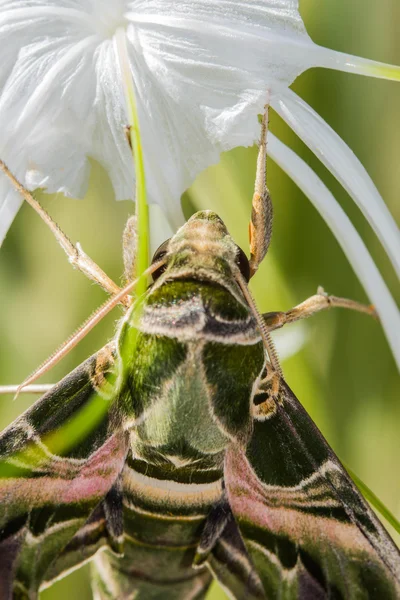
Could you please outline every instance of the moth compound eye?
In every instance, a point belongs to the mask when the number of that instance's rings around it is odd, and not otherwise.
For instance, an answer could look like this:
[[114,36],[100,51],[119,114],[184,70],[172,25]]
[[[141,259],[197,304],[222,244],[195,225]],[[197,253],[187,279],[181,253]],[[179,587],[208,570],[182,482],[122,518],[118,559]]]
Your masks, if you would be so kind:
[[[167,253],[169,243],[170,239],[168,239],[160,245],[158,249],[156,251],[153,256],[152,263],[153,264],[157,262],[163,258]],[[153,281],[156,281],[165,270],[166,269],[166,265],[164,264],[155,271],[152,273],[152,277]]]
[[242,249],[239,247],[237,247],[236,263],[242,275],[246,281],[247,282],[249,282],[250,276],[250,266],[249,261]]

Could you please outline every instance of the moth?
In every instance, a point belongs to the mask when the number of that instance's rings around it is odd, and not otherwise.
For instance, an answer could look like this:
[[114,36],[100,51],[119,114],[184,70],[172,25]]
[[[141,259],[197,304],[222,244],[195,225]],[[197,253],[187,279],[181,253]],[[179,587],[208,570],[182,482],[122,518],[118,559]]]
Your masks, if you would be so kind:
[[[250,261],[232,239],[220,217],[209,210],[197,213],[153,255],[152,282],[144,296],[139,314],[131,305],[120,323],[114,340],[68,375],[0,435],[0,600],[37,598],[40,590],[90,559],[92,563],[94,598],[103,600],[154,599],[188,600],[204,598],[214,577],[231,596],[239,600],[400,599],[400,552],[354,485],[347,473],[284,379],[269,334],[273,329],[333,305],[364,309],[355,303],[319,293],[287,313],[259,314],[246,285],[267,252],[271,234],[272,206],[265,184],[265,146],[266,124],[264,120],[250,230]],[[57,446],[57,437],[96,396],[105,408],[88,434],[72,446]],[[84,256],[80,268],[94,274]],[[93,277],[105,287],[110,285],[97,272]]]

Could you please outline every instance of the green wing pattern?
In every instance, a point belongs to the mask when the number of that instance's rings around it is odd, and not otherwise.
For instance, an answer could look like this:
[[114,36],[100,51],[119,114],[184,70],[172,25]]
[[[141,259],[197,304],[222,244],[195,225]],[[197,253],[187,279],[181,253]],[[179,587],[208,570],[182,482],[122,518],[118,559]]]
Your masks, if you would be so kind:
[[[393,600],[400,597],[400,555],[396,546],[363,499],[328,444],[287,385],[281,380],[279,398],[269,416],[254,421],[254,429],[247,447],[232,446],[227,452],[225,464],[225,481],[228,500],[252,562],[263,584],[267,598],[285,600],[351,599],[380,600]],[[271,397],[268,402],[271,409]]]
[[127,450],[125,436],[111,417],[111,411],[105,415],[102,421],[83,441],[61,456],[52,453],[46,445],[46,436],[55,432],[89,401],[94,392],[95,378],[101,376],[99,368],[104,372],[110,365],[103,362],[99,365],[98,355],[93,356],[66,377],[3,432],[0,439],[0,564],[1,600],[13,598],[35,598],[41,585],[84,562],[101,546],[107,544],[115,551],[122,533],[122,523],[118,517],[118,477],[123,467]]

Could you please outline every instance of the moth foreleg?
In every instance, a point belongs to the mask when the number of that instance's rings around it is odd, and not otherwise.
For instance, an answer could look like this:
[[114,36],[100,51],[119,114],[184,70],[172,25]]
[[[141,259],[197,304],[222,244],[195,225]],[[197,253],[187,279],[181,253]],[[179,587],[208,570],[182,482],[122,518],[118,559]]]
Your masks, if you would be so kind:
[[266,169],[267,147],[268,117],[268,103],[263,116],[260,141],[254,192],[252,203],[252,209],[251,220],[249,225],[250,257],[250,277],[254,275],[267,252],[271,240],[273,211],[272,203],[269,191],[266,186]]
[[[120,291],[120,287],[116,285],[100,267],[84,252],[79,243],[74,245],[64,233],[58,225],[34,197],[15,177],[8,168],[3,161],[0,160],[0,168],[10,180],[13,186],[36,212],[50,229],[66,254],[71,265],[79,270],[83,273],[90,279],[102,287],[108,293],[114,295]],[[130,303],[129,298],[123,298],[122,303],[129,307]]]
[[375,309],[373,305],[366,305],[353,300],[329,295],[319,286],[317,293],[293,308],[286,312],[270,312],[262,315],[269,331],[281,328],[285,325],[311,316],[321,311],[333,308],[344,308],[364,313],[379,319]]
[[124,278],[126,283],[135,279],[136,273],[136,259],[137,237],[137,217],[134,215],[127,220],[123,234],[123,250],[124,272]]

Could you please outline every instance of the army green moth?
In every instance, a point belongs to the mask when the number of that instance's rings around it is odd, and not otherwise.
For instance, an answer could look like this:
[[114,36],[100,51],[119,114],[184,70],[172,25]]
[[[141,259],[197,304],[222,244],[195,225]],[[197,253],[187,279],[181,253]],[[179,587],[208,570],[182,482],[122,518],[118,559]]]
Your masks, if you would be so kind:
[[[135,304],[126,310],[114,340],[63,379],[0,435],[0,600],[37,598],[40,590],[87,561],[92,561],[94,598],[103,600],[154,599],[194,600],[204,598],[214,577],[234,599],[353,599],[390,600],[400,598],[400,552],[359,493],[347,473],[285,381],[268,335],[271,330],[334,304],[364,310],[358,303],[318,294],[287,313],[259,314],[246,285],[268,250],[273,210],[265,184],[265,142],[261,146],[250,230],[250,262],[230,236],[222,220],[212,211],[197,212],[174,236],[159,248],[153,259],[152,282],[141,302],[139,318],[135,320]],[[103,399],[107,408],[96,426],[73,447],[55,452],[48,440],[89,403],[94,393]],[[138,332],[133,350],[128,341],[133,328]],[[95,277],[106,289],[111,286],[102,276]],[[127,272],[131,271],[131,258],[127,257]]]

